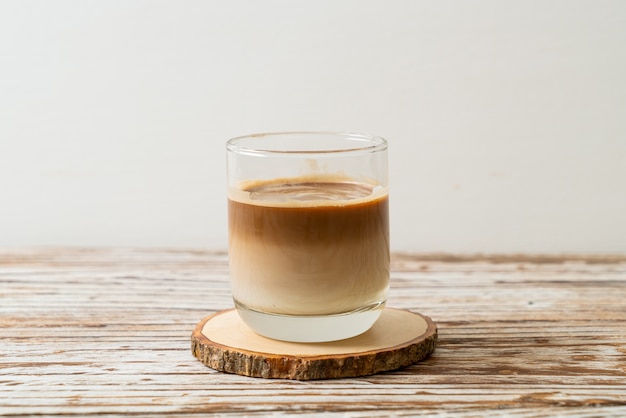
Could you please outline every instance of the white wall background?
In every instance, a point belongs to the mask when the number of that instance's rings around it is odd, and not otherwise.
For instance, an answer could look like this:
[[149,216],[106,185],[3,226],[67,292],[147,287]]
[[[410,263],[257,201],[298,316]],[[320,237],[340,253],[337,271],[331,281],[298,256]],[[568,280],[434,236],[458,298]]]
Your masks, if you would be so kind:
[[0,246],[63,245],[226,247],[224,143],[229,137],[256,132],[284,130],[346,130],[384,136],[389,140],[392,190],[392,245],[394,250],[472,252],[626,252],[626,2],[621,0],[499,1],[270,0],[266,1],[0,0]]

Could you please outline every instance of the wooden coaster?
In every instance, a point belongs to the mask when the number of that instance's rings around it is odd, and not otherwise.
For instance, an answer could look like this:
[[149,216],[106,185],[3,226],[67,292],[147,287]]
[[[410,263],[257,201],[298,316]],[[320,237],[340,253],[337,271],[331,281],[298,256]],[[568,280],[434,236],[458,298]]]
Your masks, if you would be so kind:
[[201,320],[192,333],[192,352],[201,362],[215,370],[254,377],[305,380],[339,378],[363,376],[401,368],[425,359],[434,352],[437,338],[437,327],[430,318],[410,311],[386,308],[372,328],[363,334],[346,340],[321,343],[294,343],[275,340],[258,335],[241,320],[235,309],[220,311]]

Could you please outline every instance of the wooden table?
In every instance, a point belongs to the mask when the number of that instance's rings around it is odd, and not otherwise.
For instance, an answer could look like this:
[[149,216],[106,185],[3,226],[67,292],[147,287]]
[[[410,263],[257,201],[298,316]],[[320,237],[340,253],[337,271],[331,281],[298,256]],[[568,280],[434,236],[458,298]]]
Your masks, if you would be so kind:
[[424,362],[401,370],[362,378],[312,381],[267,380],[220,373],[208,368],[190,354],[190,335],[197,322],[207,314],[231,307],[226,253],[193,250],[65,249],[0,249],[0,416],[23,415],[70,416],[117,416],[218,414],[240,416],[317,415],[350,417],[432,415],[475,417],[498,416],[574,416],[589,417],[626,416],[626,256],[493,256],[459,257],[444,255],[394,254],[389,306],[414,310],[432,317],[439,327],[439,342],[435,354]]

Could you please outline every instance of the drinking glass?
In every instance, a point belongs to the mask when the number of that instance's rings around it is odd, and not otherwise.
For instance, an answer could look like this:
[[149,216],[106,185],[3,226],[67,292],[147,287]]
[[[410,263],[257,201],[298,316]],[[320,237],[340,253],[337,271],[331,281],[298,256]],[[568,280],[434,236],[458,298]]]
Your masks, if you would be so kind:
[[367,331],[376,321],[385,305],[389,283],[389,266],[390,262],[387,143],[383,138],[350,133],[316,132],[285,132],[258,134],[233,138],[226,143],[227,164],[230,283],[235,306],[242,320],[257,333],[273,339],[298,342],[319,342],[346,339]]

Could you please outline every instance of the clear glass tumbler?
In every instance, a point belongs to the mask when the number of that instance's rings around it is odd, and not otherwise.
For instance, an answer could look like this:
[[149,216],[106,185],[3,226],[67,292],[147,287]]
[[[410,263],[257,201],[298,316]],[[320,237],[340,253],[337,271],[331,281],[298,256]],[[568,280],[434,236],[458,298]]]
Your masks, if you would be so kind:
[[298,342],[318,342],[346,339],[367,331],[378,318],[385,305],[389,283],[389,223],[387,143],[383,138],[347,133],[288,132],[259,134],[234,138],[227,142],[229,249],[230,280],[235,305],[242,320],[259,334],[274,339]]

